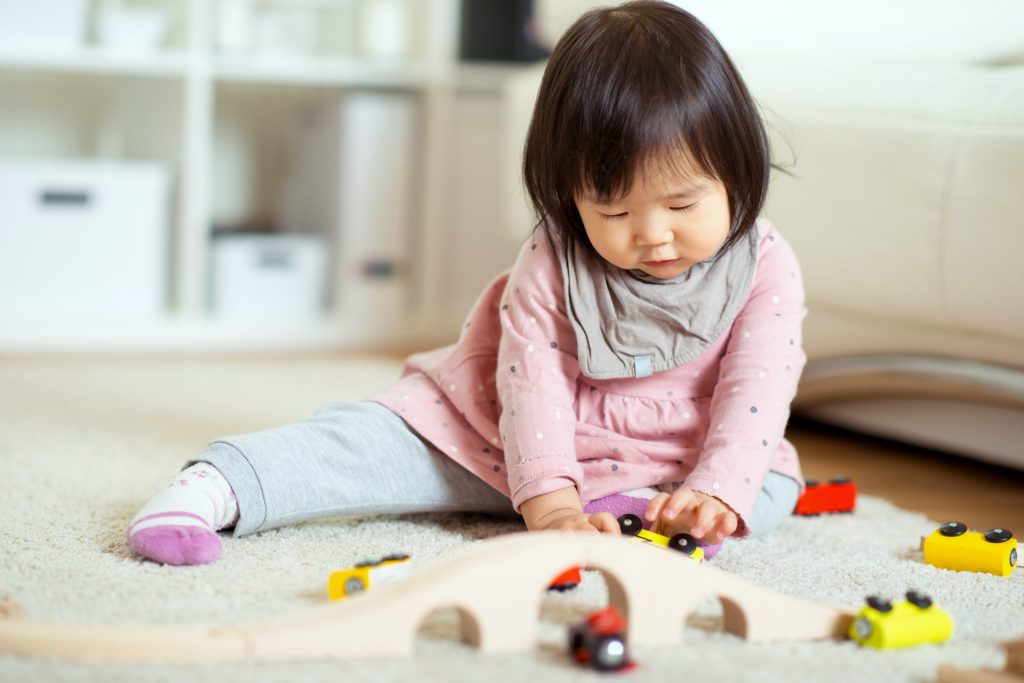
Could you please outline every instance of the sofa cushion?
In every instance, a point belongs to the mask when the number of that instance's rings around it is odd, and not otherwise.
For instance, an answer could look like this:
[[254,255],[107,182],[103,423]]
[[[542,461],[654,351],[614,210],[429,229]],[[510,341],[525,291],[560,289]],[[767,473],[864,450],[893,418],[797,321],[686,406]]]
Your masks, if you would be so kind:
[[[987,360],[1023,367],[1024,320],[1020,302],[1024,297],[1024,272],[1017,260],[1024,247],[1024,194],[1019,191],[1024,160],[1024,67],[989,68],[958,65],[891,64],[877,71],[864,64],[816,64],[763,60],[742,67],[748,86],[763,106],[771,128],[775,155],[794,175],[774,174],[765,212],[794,245],[804,269],[810,309],[825,308],[874,323],[882,331],[887,323],[918,328],[919,337],[955,333],[958,346],[962,337],[1008,342],[1019,351]],[[808,350],[813,355],[833,355],[828,347]],[[970,356],[976,350],[962,347],[958,355]],[[911,351],[907,348],[874,348],[878,351]],[[821,338],[811,332],[808,341]]]

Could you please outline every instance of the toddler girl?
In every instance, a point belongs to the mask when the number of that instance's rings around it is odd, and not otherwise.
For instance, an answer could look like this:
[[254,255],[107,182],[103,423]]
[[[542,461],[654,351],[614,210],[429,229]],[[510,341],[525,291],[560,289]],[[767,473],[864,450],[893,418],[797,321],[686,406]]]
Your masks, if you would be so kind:
[[484,289],[455,345],[408,358],[401,381],[366,402],[331,404],[301,423],[215,441],[134,517],[127,540],[140,555],[168,564],[210,563],[221,554],[221,528],[237,536],[317,517],[377,513],[472,511],[522,515],[527,528],[619,533],[615,516],[633,511],[666,536],[684,530],[708,544],[769,530],[790,514],[803,484],[796,453],[783,434],[804,361],[800,332],[805,310],[799,266],[789,245],[760,217],[771,167],[764,125],[734,66],[710,32],[689,14],[664,2],[636,2],[583,15],[557,44],[545,71],[526,141],[524,168],[526,188],[541,220],[511,268]]

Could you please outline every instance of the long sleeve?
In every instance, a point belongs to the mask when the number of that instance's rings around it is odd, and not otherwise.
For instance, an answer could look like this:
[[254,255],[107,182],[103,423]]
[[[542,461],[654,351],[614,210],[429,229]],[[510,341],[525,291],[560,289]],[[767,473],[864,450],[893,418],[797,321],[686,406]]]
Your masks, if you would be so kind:
[[565,311],[562,277],[547,237],[539,230],[523,247],[511,272],[500,307],[501,337],[498,351],[496,381],[501,408],[499,427],[504,451],[512,502],[517,510],[522,502],[532,497],[570,486],[580,488],[584,472],[576,458],[574,441],[576,425],[574,408],[576,387],[579,374],[575,337]]
[[742,537],[748,533],[744,521],[753,508],[765,476],[772,465],[789,417],[789,411],[806,358],[802,348],[801,327],[806,313],[804,293],[798,262],[790,246],[768,225],[763,238],[754,284],[747,302],[732,326],[725,353],[720,362],[718,378],[711,402],[709,427],[697,465],[686,481],[688,487],[717,497],[730,506],[740,517],[740,527],[735,534]]

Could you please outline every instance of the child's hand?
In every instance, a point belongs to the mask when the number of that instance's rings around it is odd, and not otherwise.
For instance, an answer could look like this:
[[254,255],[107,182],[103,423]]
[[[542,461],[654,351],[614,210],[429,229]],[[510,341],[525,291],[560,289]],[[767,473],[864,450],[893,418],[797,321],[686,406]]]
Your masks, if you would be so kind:
[[533,497],[523,502],[520,509],[528,529],[532,531],[545,530],[600,532],[622,535],[616,518],[606,511],[591,515],[583,512],[583,507],[575,487],[568,487]]
[[685,532],[710,544],[720,543],[734,532],[738,525],[738,516],[724,503],[715,497],[683,487],[677,490],[673,494],[661,493],[652,498],[645,513],[646,520],[654,523],[653,530],[664,535],[670,536],[676,533]]
[[566,511],[565,515],[553,515],[549,520],[545,520],[544,525],[539,529],[546,530],[596,532],[609,533],[615,535],[621,535],[621,530],[615,517],[608,512],[603,512],[591,515],[586,513],[574,511]]

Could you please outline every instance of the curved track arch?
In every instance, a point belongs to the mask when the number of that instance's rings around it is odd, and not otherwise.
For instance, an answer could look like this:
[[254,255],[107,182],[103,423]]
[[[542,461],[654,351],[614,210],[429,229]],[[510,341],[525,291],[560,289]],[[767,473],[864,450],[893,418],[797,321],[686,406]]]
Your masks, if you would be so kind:
[[440,607],[454,606],[463,613],[463,639],[485,652],[525,651],[535,646],[540,604],[550,579],[568,566],[577,565],[603,570],[608,580],[610,602],[623,611],[629,622],[628,640],[635,645],[670,645],[679,642],[688,610],[705,595],[717,596],[723,603],[725,630],[755,642],[843,637],[856,610],[786,596],[666,550],[622,538],[596,534],[533,532],[507,535],[477,543],[457,555],[413,572],[401,581],[349,599],[266,620],[229,627],[179,626],[90,626],[0,619],[0,652],[75,659],[182,663],[256,661],[292,661],[411,656],[422,619]]

